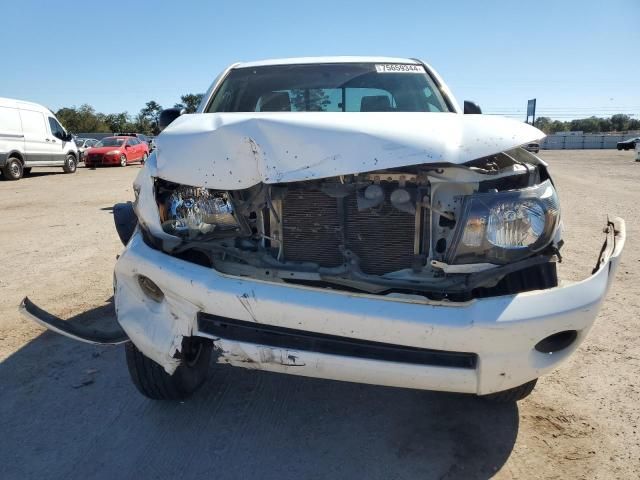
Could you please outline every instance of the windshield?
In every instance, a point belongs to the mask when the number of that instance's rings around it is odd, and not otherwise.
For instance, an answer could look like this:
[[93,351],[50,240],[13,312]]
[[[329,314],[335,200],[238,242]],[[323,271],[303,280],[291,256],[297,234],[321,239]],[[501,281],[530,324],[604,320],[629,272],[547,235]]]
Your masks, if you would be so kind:
[[433,81],[428,75],[422,65],[408,64],[341,63],[335,64],[285,65],[256,67],[231,70],[205,112],[263,112],[284,111],[288,112],[309,111],[340,112],[444,112],[451,111]]
[[123,145],[126,139],[122,138],[112,137],[108,137],[103,139],[94,146],[99,147],[119,147]]

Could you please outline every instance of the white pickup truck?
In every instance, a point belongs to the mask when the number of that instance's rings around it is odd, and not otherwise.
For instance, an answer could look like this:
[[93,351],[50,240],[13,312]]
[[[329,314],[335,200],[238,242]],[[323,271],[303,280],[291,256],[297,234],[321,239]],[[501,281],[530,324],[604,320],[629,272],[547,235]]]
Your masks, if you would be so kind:
[[74,338],[101,343],[125,342],[130,375],[141,393],[153,399],[173,399],[188,396],[205,380],[210,361],[248,368],[347,381],[474,394],[497,401],[516,401],[530,394],[538,378],[567,358],[586,337],[615,274],[625,239],[624,221],[615,218],[606,225],[603,249],[595,253],[593,275],[580,282],[559,286],[556,272],[562,241],[560,204],[547,163],[521,147],[544,136],[538,129],[517,121],[481,115],[475,103],[460,107],[436,71],[419,60],[401,58],[332,57],[277,60],[232,65],[215,80],[195,115],[165,110],[160,123],[169,124],[156,140],[157,147],[134,182],[135,203],[114,209],[118,230],[126,246],[115,267],[115,303],[121,331],[109,334],[73,328],[24,299],[22,310],[33,319]]

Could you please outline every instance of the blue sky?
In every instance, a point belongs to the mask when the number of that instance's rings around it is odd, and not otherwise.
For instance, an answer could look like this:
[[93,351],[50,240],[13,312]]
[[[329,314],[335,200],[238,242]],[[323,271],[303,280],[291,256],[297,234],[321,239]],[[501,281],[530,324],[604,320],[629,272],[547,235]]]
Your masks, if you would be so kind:
[[505,113],[523,117],[527,98],[538,98],[538,112],[562,119],[619,112],[640,116],[640,63],[637,53],[640,42],[640,0],[578,1],[456,1],[439,2],[395,0],[391,2],[371,1],[192,1],[170,2],[134,0],[115,2],[4,0],[2,8],[3,32],[0,44],[0,96],[25,99],[45,104],[53,109],[89,103],[99,111],[136,113],[150,98],[171,107],[182,93],[205,91],[218,72],[232,62],[279,57],[325,55],[380,55],[420,57],[439,71],[458,99],[475,99],[487,113]]

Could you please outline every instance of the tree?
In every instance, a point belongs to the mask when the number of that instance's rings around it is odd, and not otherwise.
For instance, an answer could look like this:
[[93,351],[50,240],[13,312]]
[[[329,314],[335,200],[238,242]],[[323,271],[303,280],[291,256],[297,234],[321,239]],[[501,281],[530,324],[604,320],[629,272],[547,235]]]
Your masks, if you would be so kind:
[[129,121],[129,116],[127,112],[123,112],[121,113],[104,115],[104,123],[108,126],[110,131],[115,133],[118,132],[126,132]]
[[83,132],[108,132],[109,130],[101,115],[96,113],[94,108],[88,104],[84,104],[79,107],[67,107],[59,109],[56,113],[56,116],[69,131],[78,133]]
[[616,114],[611,117],[611,121],[612,127],[614,131],[625,131],[629,129],[629,124],[631,120],[630,115],[622,114]]
[[534,126],[541,130],[545,133],[549,133],[552,121],[549,117],[538,117],[535,121]]
[[174,105],[175,108],[182,108],[186,110],[186,113],[192,113],[196,112],[197,108],[201,101],[204,95],[203,93],[197,94],[193,94],[189,93],[181,96],[181,102]]
[[640,119],[631,119],[629,123],[628,129],[631,130],[640,130]]
[[291,104],[293,109],[297,111],[324,111],[327,105],[330,104],[330,99],[323,89],[294,89],[292,92]]
[[599,131],[599,119],[594,116],[584,119],[579,119],[573,120],[569,123],[569,127],[570,131],[582,131],[586,133],[593,133]]
[[610,118],[599,118],[598,121],[598,131],[601,132],[608,132],[612,131],[612,123]]
[[140,116],[152,123],[157,123],[159,115],[162,110],[162,106],[152,100],[146,103],[144,108],[141,109],[139,115]]
[[549,129],[549,133],[551,133],[551,134],[565,131],[569,131],[568,130],[566,122],[563,122],[558,120],[554,120],[550,125]]
[[141,109],[135,120],[135,130],[141,133],[150,134],[156,134],[159,132],[158,125],[159,116],[162,110],[162,106],[155,101],[151,100],[146,103],[144,108]]
[[145,134],[149,135],[158,133],[157,128],[157,122],[150,119],[148,114],[144,114],[143,114],[142,110],[136,117],[132,125],[132,130],[136,132]]

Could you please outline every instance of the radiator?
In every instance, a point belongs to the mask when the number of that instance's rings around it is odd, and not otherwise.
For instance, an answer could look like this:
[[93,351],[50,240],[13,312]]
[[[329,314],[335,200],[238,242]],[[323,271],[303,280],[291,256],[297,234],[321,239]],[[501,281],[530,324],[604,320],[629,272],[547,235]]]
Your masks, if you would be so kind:
[[[388,195],[383,205],[377,208],[358,211],[355,193],[343,199],[332,198],[318,190],[300,189],[292,189],[287,192],[282,205],[282,237],[285,261],[313,262],[325,267],[333,267],[341,265],[344,261],[339,249],[345,236],[346,248],[354,252],[361,259],[360,267],[365,273],[378,275],[406,268],[411,268],[414,257],[415,227],[415,216],[395,209],[388,201]],[[346,222],[343,227],[340,218],[339,209],[344,209]]]

